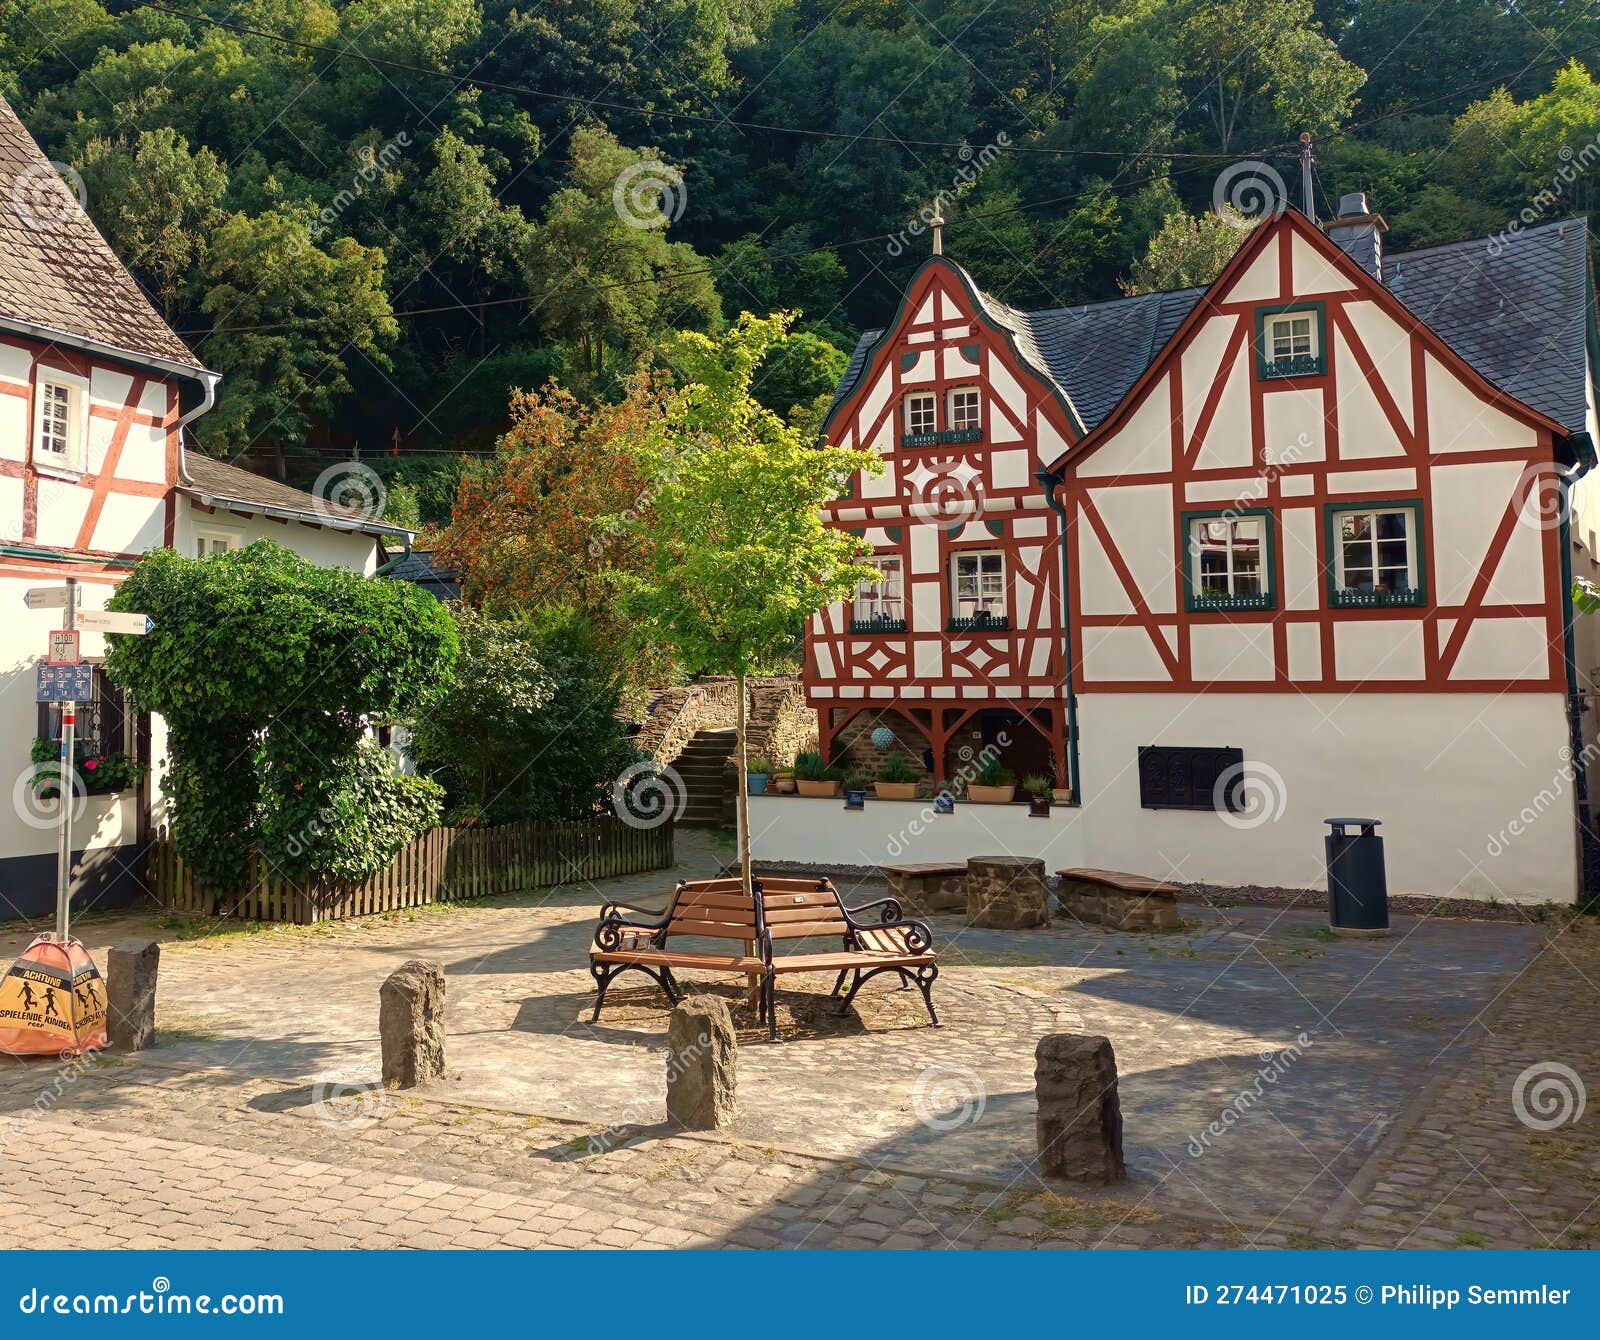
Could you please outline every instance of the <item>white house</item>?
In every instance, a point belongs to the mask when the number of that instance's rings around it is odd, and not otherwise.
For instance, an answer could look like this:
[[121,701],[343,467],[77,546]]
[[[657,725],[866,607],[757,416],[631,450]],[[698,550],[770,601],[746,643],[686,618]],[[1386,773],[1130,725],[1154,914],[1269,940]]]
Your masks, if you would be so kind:
[[937,254],[914,276],[894,322],[859,345],[826,423],[829,439],[883,456],[889,469],[828,509],[831,521],[870,540],[886,579],[816,617],[808,631],[805,681],[825,749],[869,762],[871,733],[884,731],[940,780],[986,746],[1019,771],[1046,772],[1074,798],[1046,820],[974,805],[909,829],[905,807],[882,801],[840,823],[836,803],[768,799],[752,819],[759,856],[805,861],[828,830],[846,837],[855,863],[953,859],[991,848],[1042,855],[1053,867],[1096,866],[1227,885],[1318,885],[1325,817],[1370,816],[1383,820],[1392,893],[1572,902],[1586,882],[1595,714],[1586,694],[1600,657],[1594,624],[1572,618],[1571,573],[1596,571],[1594,292],[1581,220],[1385,258],[1381,220],[1355,195],[1323,229],[1292,209],[1259,225],[1210,287],[1045,312],[1016,312],[984,294],[960,266]]
[[[106,244],[4,100],[0,98],[0,612],[0,741],[10,754],[11,803],[0,807],[0,917],[40,914],[54,904],[54,815],[34,799],[32,748],[37,738],[60,738],[56,714],[35,702],[35,670],[62,611],[24,608],[24,592],[76,578],[83,608],[100,608],[143,551],[166,545],[197,557],[269,537],[318,563],[371,573],[377,568],[379,539],[410,541],[410,534],[231,465],[183,451],[183,428],[212,405],[218,380],[168,327]],[[152,807],[153,781],[91,796],[73,831],[79,860],[77,908],[125,903],[142,891],[141,851],[158,814]],[[79,710],[79,735],[98,752],[153,764],[159,757],[159,728],[126,712],[116,687],[97,674],[97,699]],[[103,658],[102,635],[82,634],[85,659]]]

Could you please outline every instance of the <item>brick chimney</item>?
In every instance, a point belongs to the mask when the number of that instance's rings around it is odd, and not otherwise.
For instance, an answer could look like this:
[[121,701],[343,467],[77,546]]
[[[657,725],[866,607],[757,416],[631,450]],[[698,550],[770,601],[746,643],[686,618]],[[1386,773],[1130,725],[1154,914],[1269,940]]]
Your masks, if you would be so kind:
[[1332,241],[1381,283],[1382,279],[1382,233],[1388,229],[1381,215],[1371,212],[1364,191],[1341,195],[1336,217],[1323,224],[1324,229]]

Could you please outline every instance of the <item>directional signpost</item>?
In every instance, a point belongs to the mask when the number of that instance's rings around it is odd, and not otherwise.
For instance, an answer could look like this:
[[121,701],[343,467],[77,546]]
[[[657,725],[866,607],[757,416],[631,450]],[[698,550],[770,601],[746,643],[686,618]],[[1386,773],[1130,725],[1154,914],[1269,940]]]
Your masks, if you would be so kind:
[[74,798],[76,703],[93,699],[93,664],[80,660],[79,643],[80,630],[127,635],[142,635],[149,632],[153,623],[147,614],[77,609],[76,579],[68,578],[63,586],[31,588],[23,598],[28,609],[63,609],[62,627],[50,633],[46,660],[38,666],[37,701],[57,704],[61,711],[61,732],[57,789],[59,794],[57,889],[57,937],[63,943],[67,942],[69,926],[72,803]]

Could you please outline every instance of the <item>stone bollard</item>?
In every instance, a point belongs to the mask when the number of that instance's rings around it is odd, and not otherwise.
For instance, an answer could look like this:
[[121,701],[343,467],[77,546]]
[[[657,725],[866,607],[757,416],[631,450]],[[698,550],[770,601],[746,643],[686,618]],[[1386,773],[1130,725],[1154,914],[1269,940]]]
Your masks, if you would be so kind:
[[1083,1183],[1101,1185],[1125,1179],[1117,1069],[1113,1048],[1107,1037],[1056,1033],[1041,1038],[1036,1049],[1037,1140],[1041,1173]]
[[445,980],[442,965],[412,959],[391,974],[380,987],[380,1032],[383,1082],[386,1088],[411,1088],[442,1076],[445,1064],[444,1026]]
[[730,1124],[735,1114],[737,1071],[737,1042],[732,1018],[726,1003],[720,997],[703,995],[688,997],[674,1008],[669,1021],[667,1071],[667,1116],[670,1123],[686,1129],[701,1130],[716,1129]]
[[109,949],[107,959],[107,1035],[111,1046],[130,1051],[140,1051],[156,1044],[155,1012],[160,946],[155,941],[135,940],[120,941]]
[[1012,856],[982,856],[969,858],[965,883],[966,917],[968,924],[978,928],[1015,929],[1049,926],[1049,896],[1042,859]]

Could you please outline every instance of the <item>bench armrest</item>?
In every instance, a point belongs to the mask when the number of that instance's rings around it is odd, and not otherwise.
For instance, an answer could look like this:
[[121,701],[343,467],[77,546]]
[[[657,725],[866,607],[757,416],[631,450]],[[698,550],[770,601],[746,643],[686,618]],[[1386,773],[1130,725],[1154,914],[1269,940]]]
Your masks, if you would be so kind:
[[664,938],[667,922],[664,916],[657,920],[631,920],[623,917],[609,904],[607,914],[603,916],[594,934],[594,943],[603,951],[615,951],[621,946],[625,931],[650,931],[652,942],[658,944]]
[[656,918],[664,918],[666,907],[650,907],[628,903],[618,900],[612,900],[601,905],[599,918],[603,921],[615,916],[619,909],[640,913]]
[[[855,906],[846,906],[840,899],[840,906],[848,922],[855,927],[870,927],[874,925],[888,925],[900,923],[903,918],[903,912],[900,902],[892,896]],[[860,918],[860,914],[874,909],[881,909],[879,917],[876,923]]]

